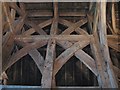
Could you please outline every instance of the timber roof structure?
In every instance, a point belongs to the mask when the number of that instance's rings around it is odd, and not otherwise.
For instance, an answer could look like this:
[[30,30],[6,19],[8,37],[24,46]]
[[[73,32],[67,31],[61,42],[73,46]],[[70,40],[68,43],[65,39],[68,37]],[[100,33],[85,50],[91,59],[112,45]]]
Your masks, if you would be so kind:
[[120,48],[119,50],[120,42],[119,36],[120,32],[120,16],[118,8],[119,4],[116,2],[2,2],[1,4],[2,14],[1,21],[0,21],[2,29],[2,78],[3,84],[12,85],[21,85],[36,86],[40,86],[40,88],[47,88],[70,87],[77,88],[75,87],[83,88],[81,87],[90,88],[116,88],[120,87]]

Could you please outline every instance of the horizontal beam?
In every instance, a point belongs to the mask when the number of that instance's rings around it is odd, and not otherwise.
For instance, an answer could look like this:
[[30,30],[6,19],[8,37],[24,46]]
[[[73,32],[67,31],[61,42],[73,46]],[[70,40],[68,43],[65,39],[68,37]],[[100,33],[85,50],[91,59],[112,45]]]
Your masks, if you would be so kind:
[[92,35],[41,35],[27,36],[23,36],[19,35],[15,37],[15,40],[18,41],[28,42],[32,42],[40,40],[46,40],[53,39],[67,41],[65,40],[73,41],[77,41],[86,39],[86,36],[88,38],[92,38]]
[[[53,12],[47,11],[41,11],[41,12],[37,10],[38,11],[36,11],[30,10],[32,11],[28,11],[28,17],[52,17],[53,16]],[[59,16],[64,17],[65,16],[69,16],[74,17],[74,16],[78,17],[82,16],[86,16],[86,14],[85,13],[77,12],[61,12],[60,11]]]
[[[21,35],[17,35],[15,38],[16,41],[28,42],[32,42],[40,40],[46,40],[53,39],[66,41],[67,40],[71,41],[75,41],[84,40],[87,36],[87,38],[91,38],[94,36],[92,35],[37,35],[27,36]],[[116,35],[107,35],[108,41],[110,38],[114,38],[118,36]]]
[[[17,88],[21,90],[23,89],[24,90],[25,88],[28,89],[26,88],[33,90],[33,88],[40,89],[42,87],[40,86],[26,86],[12,85],[0,85],[0,88],[7,88],[5,89],[9,88],[7,89],[13,88],[17,89]],[[75,87],[65,86],[61,87],[63,86],[57,86],[59,87],[55,87],[59,89],[66,88],[71,88],[73,90],[75,88],[89,88],[87,89],[94,88],[99,88],[99,86],[90,86],[86,87],[80,86],[82,87],[77,86]]]

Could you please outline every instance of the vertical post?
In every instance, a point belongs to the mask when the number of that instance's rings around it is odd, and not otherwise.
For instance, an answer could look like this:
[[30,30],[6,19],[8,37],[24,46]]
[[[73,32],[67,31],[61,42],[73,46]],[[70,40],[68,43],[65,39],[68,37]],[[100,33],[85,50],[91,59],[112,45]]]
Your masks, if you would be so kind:
[[2,2],[0,0],[0,76],[2,73],[2,29],[3,31],[2,26]]
[[104,71],[103,64],[104,62],[100,51],[99,44],[99,37],[97,33],[98,33],[97,30],[98,30],[97,25],[98,27],[98,22],[99,16],[98,18],[99,14],[99,9],[98,11],[99,7],[99,3],[96,3],[96,7],[94,16],[93,27],[93,35],[94,37],[91,43],[91,48],[92,48],[95,60],[98,73],[98,75],[97,76],[99,85],[102,89],[103,86],[104,88],[108,87],[108,83],[107,80],[108,80],[105,76],[105,74],[108,74]]
[[[55,77],[53,76],[54,74],[53,73],[54,69],[53,71],[54,67],[53,68],[54,64],[54,61],[56,57],[55,49],[56,45],[56,41],[54,39],[50,39],[48,42],[47,50],[46,55],[46,59],[45,60],[43,74],[41,84],[42,82],[42,88],[49,88],[49,90],[54,87],[55,87]],[[58,24],[58,3],[57,2],[53,2],[54,8],[54,17],[51,28],[50,33],[51,37],[53,35],[55,35],[57,34]]]
[[110,88],[118,88],[117,80],[116,80],[113,69],[113,65],[110,58],[108,47],[107,38],[106,23],[106,0],[102,0],[102,2],[100,2],[100,9],[99,7],[100,12],[99,16],[100,26],[99,32],[100,44],[101,53],[106,66],[107,74],[108,72],[109,80]]

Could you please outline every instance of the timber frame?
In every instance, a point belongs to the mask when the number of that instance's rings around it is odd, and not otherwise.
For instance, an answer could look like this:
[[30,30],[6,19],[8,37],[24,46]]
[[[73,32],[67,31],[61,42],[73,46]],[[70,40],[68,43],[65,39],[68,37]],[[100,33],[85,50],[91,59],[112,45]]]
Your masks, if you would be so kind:
[[[118,41],[119,34],[118,36],[119,30],[116,28],[114,19],[115,21],[114,2],[112,5],[112,26],[109,25],[106,19],[106,0],[102,0],[105,2],[99,2],[95,3],[95,9],[93,13],[92,11],[93,17],[90,12],[89,14],[88,12],[87,17],[81,19],[77,22],[74,23],[64,19],[59,16],[65,16],[70,15],[63,13],[59,13],[59,9],[58,4],[60,2],[53,2],[53,14],[50,13],[44,14],[47,16],[53,16],[54,17],[50,19],[43,22],[38,25],[35,24],[27,19],[27,17],[30,17],[30,14],[26,12],[24,3],[20,2],[18,7],[17,3],[6,2],[2,2],[2,11],[3,9],[2,15],[4,17],[0,17],[0,24],[2,28],[2,67],[2,72],[4,72],[10,67],[24,56],[28,54],[30,55],[36,64],[42,75],[41,86],[43,88],[56,88],[55,76],[65,63],[73,56],[75,56],[89,68],[97,77],[98,82],[100,88],[118,88],[118,78],[120,75],[120,69],[112,63],[110,56],[108,47],[113,48],[116,52],[120,52],[120,49],[117,47],[120,45],[120,41]],[[47,45],[47,50],[45,60],[44,60],[43,56],[39,53],[37,49],[46,45]],[[61,53],[57,58],[56,55],[55,49],[57,44],[64,48],[66,50],[65,51]],[[82,49],[88,45],[90,45],[92,51],[94,56],[94,58],[93,58],[85,52]],[[62,33],[58,35],[58,23],[68,27],[66,30],[62,31]],[[80,27],[84,25],[84,24],[88,23],[89,25],[89,29],[91,30],[91,34],[90,34],[85,30],[81,28]],[[42,29],[47,26],[48,26],[51,25],[50,34],[48,34]],[[18,49],[14,52],[13,53],[14,45],[17,44],[22,47],[19,51]],[[25,30],[23,26],[26,23],[30,25],[32,28]],[[111,35],[107,35],[107,27],[110,28]],[[93,4],[94,3],[90,3],[91,7],[90,6],[89,11],[91,11]],[[75,31],[78,35],[72,35],[70,34]],[[79,15],[81,14],[79,13],[75,14],[70,14],[72,16]],[[39,33],[39,35],[31,35],[35,32]],[[16,20],[16,12],[19,17]],[[35,14],[31,14],[32,17]],[[84,16],[84,14],[80,15]]]

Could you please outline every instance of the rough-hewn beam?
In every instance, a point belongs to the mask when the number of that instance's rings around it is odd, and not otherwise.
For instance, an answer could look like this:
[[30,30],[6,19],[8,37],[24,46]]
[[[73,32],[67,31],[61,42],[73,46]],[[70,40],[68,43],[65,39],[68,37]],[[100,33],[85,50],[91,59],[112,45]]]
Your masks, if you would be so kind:
[[[59,18],[59,23],[65,26],[70,27],[71,27],[71,25],[75,24],[71,22],[61,18]],[[88,33],[83,29],[79,27],[74,30],[79,34],[83,34],[81,35],[85,34],[88,35]]]
[[118,52],[120,52],[119,46],[120,46],[118,42],[114,41],[108,40],[108,46],[117,51]]
[[44,60],[43,56],[40,54],[40,51],[39,53],[37,49],[32,49],[34,50],[29,51],[29,54],[32,58],[37,66],[41,73],[42,75],[43,73]]
[[109,53],[107,39],[106,23],[106,0],[103,0],[105,1],[100,3],[100,9],[99,7],[100,13],[100,17],[99,15],[100,19],[100,29],[99,33],[100,39],[100,45],[102,53],[103,59],[106,63],[107,72],[109,77],[108,81],[110,86],[109,88],[118,88],[118,86],[115,76],[113,69],[113,65],[110,58]]
[[[43,22],[38,25],[39,27],[43,28],[51,24],[53,20],[54,19],[50,19],[48,20]],[[30,29],[26,31],[21,35],[29,35],[35,32],[35,29],[34,28],[30,28]]]
[[52,86],[53,72],[53,65],[55,57],[55,41],[49,40],[47,48],[46,56],[44,64],[43,76],[42,77],[41,83],[42,85],[41,84],[42,88],[51,88]]
[[77,28],[83,25],[88,21],[86,20],[88,19],[84,18],[83,19],[79,21],[74,24],[73,24],[64,31],[63,30],[62,34],[66,34],[66,35],[71,33]]
[[78,41],[82,39],[84,40],[87,36],[87,38],[92,38],[92,35],[51,35],[53,36],[47,35],[37,35],[29,36],[17,35],[15,38],[16,41],[31,42],[38,41],[39,40],[43,41],[44,40],[54,39],[60,41],[68,41],[66,40],[73,41]]
[[98,6],[99,8],[98,4],[99,5],[97,2],[96,6],[96,10],[94,16],[93,27],[93,31],[92,32],[94,37],[95,38],[91,40],[91,45],[90,43],[92,51],[92,52],[94,56],[96,64],[98,75],[97,74],[98,82],[100,87],[108,87],[108,81],[107,83],[108,79],[107,77],[105,80],[105,73],[107,75],[105,71],[104,70],[103,64],[104,62],[102,58],[102,56],[100,52],[99,43],[99,38],[97,32],[98,22],[99,14]]
[[[61,41],[59,40],[64,41],[68,41],[66,40],[73,41],[79,41],[80,39],[84,39],[86,37],[91,38],[94,36],[92,35],[51,35],[53,36],[47,35],[36,35],[30,36],[20,35],[16,35],[15,40],[17,41],[30,42],[36,41],[39,40],[44,40],[55,39]],[[109,43],[109,41],[113,41],[113,39],[115,43],[118,44],[117,41],[118,40],[117,37],[119,36],[115,35],[107,35],[108,41]]]
[[41,35],[47,35],[45,31],[39,26],[33,23],[32,21],[26,20],[26,22],[25,23],[31,26],[32,26],[32,27],[35,31],[36,32],[37,32]]
[[117,78],[120,78],[120,69],[118,67],[114,66],[113,65],[113,69]]
[[115,34],[119,33],[118,32],[116,27],[116,23],[115,10],[115,4],[116,3],[112,2],[112,27]]
[[47,41],[38,41],[36,42],[35,42],[24,47],[11,56],[11,57],[8,62],[3,62],[4,64],[2,70],[5,71],[7,69],[21,58],[29,53],[29,51],[33,50],[37,48],[39,48],[47,44]]
[[[54,66],[53,68],[54,64],[54,61],[56,57],[55,49],[56,45],[56,43],[55,39],[49,39],[47,49],[45,61],[44,65],[44,69],[42,78],[41,83],[42,88],[50,88],[48,89],[55,87],[55,77],[53,76],[53,72]],[[54,10],[54,17],[51,28],[50,33],[50,35],[56,35],[58,27],[58,2],[53,2]]]
[[17,6],[16,2],[9,2],[8,5],[12,8],[17,11],[18,14],[22,16],[23,15],[23,11]]
[[73,45],[69,48],[67,49],[59,56],[57,58],[55,61],[54,68],[54,77],[56,74],[65,63],[73,56],[76,51],[83,48],[89,44],[90,40],[88,39],[85,40],[83,40],[85,41],[81,40]]
[[[53,16],[53,13],[48,11],[40,11],[36,10],[36,11],[31,10],[29,11],[28,12],[28,17],[31,17],[29,18],[34,17],[49,17]],[[74,17],[74,16],[78,17],[81,16],[85,16],[86,14],[85,13],[77,12],[60,12],[59,16],[63,17],[61,16],[65,17],[63,16],[70,16]]]
[[77,50],[79,51],[75,52],[75,56],[82,62],[84,62],[82,63],[86,65],[86,67],[87,67],[97,76],[98,73],[97,70],[95,63],[95,60],[87,54],[82,50]]
[[2,30],[2,23],[3,25],[2,20],[3,22],[2,18],[3,20],[2,13],[3,13],[2,8],[2,2],[0,2],[0,43],[1,41],[0,46],[0,76],[2,72],[2,32],[3,28]]
[[[2,58],[4,59],[2,59],[5,63],[7,59],[8,59],[13,48],[14,42],[14,32],[15,30],[12,24],[12,20],[10,11],[8,6],[7,3],[3,3],[3,9],[5,13],[7,20],[8,23],[10,28],[10,34],[7,41],[6,40],[2,47],[4,48],[2,48],[3,52]],[[3,65],[4,67],[4,64]]]

